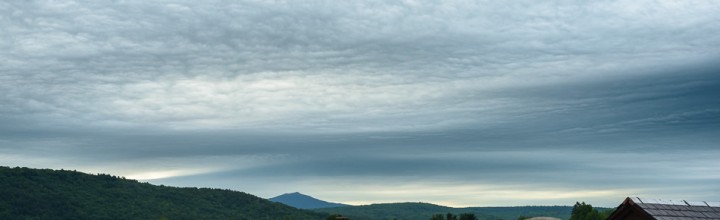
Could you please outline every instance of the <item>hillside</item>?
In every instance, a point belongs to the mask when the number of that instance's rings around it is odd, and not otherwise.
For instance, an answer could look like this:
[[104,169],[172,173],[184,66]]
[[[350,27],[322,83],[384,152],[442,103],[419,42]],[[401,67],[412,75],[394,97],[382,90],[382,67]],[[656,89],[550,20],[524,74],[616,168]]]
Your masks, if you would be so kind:
[[562,219],[569,219],[572,211],[573,206],[517,206],[513,207],[477,207],[461,208],[457,210],[462,210],[462,212],[472,212],[483,213],[494,216],[498,217],[499,219],[514,220],[521,216],[535,216],[552,217]]
[[93,175],[72,171],[41,169],[0,167],[0,219],[295,219],[324,219],[326,215],[298,209],[263,199],[246,193],[229,190],[201,188],[186,188],[158,186],[104,174]]
[[[316,209],[314,210],[335,214],[339,214],[350,217],[353,220],[367,220],[371,219],[376,220],[391,220],[395,219],[400,220],[429,220],[432,215],[450,213],[459,214],[459,210],[454,208],[425,203],[390,203],[386,204],[378,204],[330,208]],[[475,213],[479,219],[495,219],[495,217],[480,213]]]
[[355,220],[375,219],[379,220],[384,219],[412,220],[417,219],[430,219],[432,215],[437,214],[454,213],[452,214],[472,213],[482,220],[494,220],[499,219],[510,220],[514,220],[521,216],[541,216],[554,217],[562,219],[568,219],[573,208],[569,206],[530,206],[508,207],[482,207],[454,208],[425,203],[389,203],[387,204],[376,204],[370,205],[315,209],[317,211],[346,215]]
[[302,209],[308,209],[325,208],[338,207],[349,206],[345,204],[335,203],[325,201],[306,195],[296,192],[292,193],[288,193],[275,197],[268,199],[271,201],[277,202],[294,207]]

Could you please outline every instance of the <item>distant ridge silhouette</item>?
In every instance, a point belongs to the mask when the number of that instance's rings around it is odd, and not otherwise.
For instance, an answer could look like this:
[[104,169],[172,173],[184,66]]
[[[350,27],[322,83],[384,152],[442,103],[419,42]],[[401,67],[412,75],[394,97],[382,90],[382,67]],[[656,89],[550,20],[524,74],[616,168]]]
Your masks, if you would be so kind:
[[292,193],[288,193],[277,196],[269,199],[271,201],[282,203],[289,206],[302,209],[330,208],[347,206],[349,205],[338,203],[334,203],[325,201],[306,195],[302,194],[298,192],[294,192]]

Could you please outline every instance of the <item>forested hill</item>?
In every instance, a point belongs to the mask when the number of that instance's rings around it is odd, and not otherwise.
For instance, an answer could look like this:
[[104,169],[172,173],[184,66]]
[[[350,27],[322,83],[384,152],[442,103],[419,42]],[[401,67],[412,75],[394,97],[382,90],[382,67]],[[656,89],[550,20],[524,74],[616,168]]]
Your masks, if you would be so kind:
[[104,174],[92,175],[74,171],[0,167],[0,219],[170,219],[294,219],[325,219],[325,215],[295,208],[263,199],[246,193],[229,190],[200,188],[186,188],[159,186]]
[[[338,213],[348,217],[353,220],[391,220],[395,219],[402,220],[430,220],[434,214],[444,214],[449,213],[458,214],[456,209],[449,207],[426,203],[392,203],[352,206],[316,209],[324,212],[333,213]],[[481,220],[495,220],[495,217],[481,213],[473,213]]]
[[388,203],[386,204],[379,204],[356,206],[314,209],[318,211],[332,213],[339,213],[348,216],[353,220],[389,220],[396,219],[400,220],[419,219],[431,219],[433,215],[451,213],[457,215],[464,213],[469,213],[474,214],[479,220],[495,220],[499,219],[508,220],[514,220],[522,216],[539,217],[537,216],[553,217],[563,219],[569,219],[573,206],[528,206],[506,207],[481,207],[455,208],[425,203]]

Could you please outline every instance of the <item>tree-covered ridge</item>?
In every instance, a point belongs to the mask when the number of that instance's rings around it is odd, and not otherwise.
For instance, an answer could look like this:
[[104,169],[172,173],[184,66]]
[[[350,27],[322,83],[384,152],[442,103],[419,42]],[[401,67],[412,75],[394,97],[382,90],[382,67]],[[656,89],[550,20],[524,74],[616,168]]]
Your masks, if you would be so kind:
[[444,215],[443,214],[439,214],[433,215],[431,219],[429,220],[478,220],[478,218],[474,215],[476,214],[468,213],[464,213],[459,215],[459,218],[458,216],[451,213],[448,213]]
[[572,207],[568,206],[516,206],[512,207],[473,207],[460,209],[464,212],[470,212],[483,213],[497,217],[498,219],[509,220],[514,220],[521,216],[541,217],[551,217],[563,219],[568,219],[571,213]]
[[[411,203],[398,203],[378,204],[354,206],[314,209],[318,211],[332,213],[337,213],[348,217],[352,220],[426,220],[431,218],[434,214],[441,213],[454,213],[458,211],[453,208],[449,207],[426,203]],[[495,219],[493,216],[481,215],[482,219]]]
[[358,206],[353,206],[330,208],[314,209],[314,210],[331,213],[338,213],[349,217],[353,220],[391,220],[395,219],[400,220],[427,219],[431,219],[440,214],[447,218],[446,213],[450,213],[458,217],[463,214],[473,214],[478,220],[496,220],[500,219],[507,220],[514,220],[521,216],[541,216],[554,217],[562,219],[569,219],[573,207],[567,206],[529,206],[507,207],[481,207],[455,208],[425,203],[389,203],[387,204],[378,204]]
[[152,219],[299,219],[325,219],[325,214],[302,210],[266,200],[246,193],[230,190],[202,188],[187,188],[159,186],[105,174],[92,175],[74,171],[24,168],[12,168],[0,166],[0,219]]

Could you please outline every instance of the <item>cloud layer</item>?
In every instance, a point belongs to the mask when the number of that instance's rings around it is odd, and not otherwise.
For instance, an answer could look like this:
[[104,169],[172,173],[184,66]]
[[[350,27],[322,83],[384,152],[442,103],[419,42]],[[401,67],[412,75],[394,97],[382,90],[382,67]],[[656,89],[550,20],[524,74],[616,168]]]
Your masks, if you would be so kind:
[[[110,172],[169,184],[226,187],[269,196],[297,190],[342,202],[369,203],[399,198],[456,205],[568,204],[588,197],[610,206],[629,194],[654,196],[669,199],[706,199],[719,197],[717,162],[710,155],[719,155],[717,148],[720,119],[720,67],[712,62],[720,58],[720,6],[717,2],[631,1],[606,1],[587,3],[556,1],[518,1],[514,2],[458,1],[425,2],[409,1],[324,1],[289,2],[279,1],[107,1],[32,1],[0,3],[0,159],[9,165],[78,169],[93,172]],[[277,179],[287,184],[266,184]],[[566,196],[542,198],[549,194]],[[464,194],[478,197],[456,198]],[[367,194],[371,191],[394,193]]]

